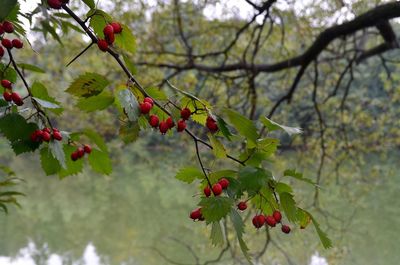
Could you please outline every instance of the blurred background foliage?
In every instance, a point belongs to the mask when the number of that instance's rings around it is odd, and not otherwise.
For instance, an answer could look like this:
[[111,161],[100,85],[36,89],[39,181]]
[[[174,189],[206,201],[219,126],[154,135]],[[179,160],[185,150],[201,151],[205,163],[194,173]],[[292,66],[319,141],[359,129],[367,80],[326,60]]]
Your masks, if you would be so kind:
[[[189,139],[178,135],[163,137],[151,131],[141,132],[138,141],[128,145],[118,139],[119,125],[114,109],[87,114],[75,107],[75,100],[63,91],[78,74],[95,70],[113,80],[112,89],[125,84],[126,80],[113,62],[93,48],[66,69],[66,64],[88,44],[78,32],[57,29],[62,45],[49,36],[43,38],[40,25],[43,17],[36,16],[31,27],[37,29],[28,35],[34,51],[26,48],[18,53],[17,61],[38,65],[45,70],[46,74],[26,73],[31,84],[35,79],[45,83],[53,96],[63,103],[65,110],[61,117],[55,119],[57,127],[70,132],[90,127],[104,136],[110,144],[114,170],[112,176],[102,176],[87,170],[80,174],[61,180],[45,176],[40,169],[38,158],[29,154],[16,158],[3,140],[0,146],[0,162],[15,171],[17,177],[25,180],[17,188],[27,196],[18,199],[23,208],[11,207],[8,215],[0,215],[0,256],[14,257],[30,242],[34,242],[38,250],[33,256],[37,264],[45,264],[51,252],[63,256],[65,264],[79,262],[87,245],[92,242],[104,264],[168,264],[168,260],[184,264],[201,264],[218,256],[221,250],[210,245],[207,230],[203,224],[191,222],[186,216],[197,200],[193,195],[199,192],[195,186],[189,188],[173,178],[182,165],[194,165],[195,155]],[[325,122],[324,138],[327,157],[324,162],[320,176],[321,138],[318,120],[312,99],[313,87],[313,68],[302,80],[291,104],[284,104],[273,118],[277,122],[303,128],[304,134],[292,138],[281,134],[282,147],[271,163],[275,173],[287,168],[295,168],[309,178],[320,178],[321,189],[316,204],[314,189],[300,183],[295,183],[297,198],[302,206],[314,211],[334,242],[334,249],[323,250],[313,230],[296,229],[289,237],[273,230],[267,251],[259,259],[259,264],[309,264],[312,255],[318,252],[331,264],[397,264],[400,257],[397,247],[398,243],[400,206],[396,196],[400,191],[399,165],[400,125],[398,51],[394,50],[356,65],[353,70],[353,79],[347,90],[348,75],[341,84],[335,96],[329,97],[349,59],[346,53],[334,61],[321,61],[319,68],[319,107]],[[181,66],[188,58],[166,53],[170,51],[177,54],[186,52],[177,32],[173,4],[168,1],[129,1],[100,1],[99,5],[123,23],[130,25],[137,39],[137,54],[131,57],[138,78],[146,87],[157,86],[166,78],[179,87],[210,101],[218,109],[228,105],[255,119],[267,114],[273,104],[289,86],[296,73],[292,70],[258,75],[255,80],[257,105],[252,115],[254,94],[249,83],[249,76],[244,73],[215,74],[193,70],[176,73],[173,68],[157,67],[161,62]],[[300,9],[294,1],[287,1],[287,7],[275,7],[273,14],[282,22],[270,31],[265,29],[261,36],[267,39],[254,61],[260,63],[271,63],[297,54],[307,48],[321,30],[334,23],[342,1],[309,1]],[[185,1],[179,4],[185,29],[196,55],[218,50],[227,45],[238,28],[248,21],[228,5],[218,17],[205,16],[205,10],[221,1]],[[227,56],[205,57],[201,63],[213,65],[242,56],[251,38],[251,30],[240,37]],[[252,253],[261,250],[266,239],[264,232],[255,232],[247,219],[246,236]],[[361,1],[349,3],[355,16],[384,1]],[[237,259],[233,260],[227,255],[216,264],[240,264],[240,251],[235,245],[230,250]],[[379,35],[371,28],[366,45],[372,47],[379,42]],[[320,58],[334,57],[333,50],[342,43],[336,40]],[[85,14],[85,7],[78,1],[71,1],[72,6],[81,14]],[[392,22],[395,31],[400,33],[399,24]],[[286,38],[282,43],[282,28]],[[361,33],[354,38],[364,38]]]

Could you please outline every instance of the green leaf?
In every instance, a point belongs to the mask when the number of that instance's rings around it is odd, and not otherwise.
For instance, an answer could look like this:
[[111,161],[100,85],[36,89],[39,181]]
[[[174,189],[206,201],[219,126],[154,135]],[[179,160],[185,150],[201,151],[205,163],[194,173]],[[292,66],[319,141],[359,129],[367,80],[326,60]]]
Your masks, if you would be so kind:
[[74,80],[66,91],[67,92],[75,96],[88,98],[89,97],[95,96],[101,93],[109,83],[109,81],[103,76],[96,73],[85,73]]
[[310,223],[311,222],[311,218],[307,211],[304,210],[300,208],[298,208],[297,211],[297,220],[299,224],[301,229],[303,229],[307,227]]
[[128,89],[124,89],[120,91],[119,90],[118,97],[119,101],[123,107],[124,111],[124,112],[128,117],[129,120],[133,122],[137,121],[139,114],[139,105],[136,98],[135,97],[132,92]]
[[224,242],[224,237],[222,229],[220,222],[212,222],[211,237],[212,244],[215,246],[223,246]]
[[127,122],[120,126],[119,135],[122,140],[127,144],[136,141],[139,135],[140,128],[138,123]]
[[100,150],[106,153],[108,153],[108,148],[103,138],[103,137],[93,130],[89,129],[85,129],[82,133],[88,137],[91,141],[95,143]]
[[302,133],[302,132],[301,128],[295,127],[290,127],[281,125],[271,120],[266,117],[262,117],[261,120],[261,121],[268,130],[269,131],[279,130],[283,130],[288,134],[291,136],[291,135],[298,134]]
[[249,263],[252,264],[251,258],[248,252],[249,250],[244,240],[243,241],[244,225],[243,220],[236,210],[232,209],[230,213],[230,218],[232,222],[234,228],[236,232],[240,247],[243,254]]
[[276,182],[275,188],[278,193],[282,193],[284,192],[289,193],[293,193],[293,189],[288,184],[280,182],[278,182],[277,184]]
[[220,178],[225,177],[234,177],[236,176],[238,172],[233,170],[222,170],[218,171],[214,171],[209,174],[209,176],[211,183],[216,183]]
[[288,220],[291,222],[295,222],[297,219],[297,209],[296,204],[293,198],[293,195],[289,193],[285,192],[281,193],[279,193],[280,201],[282,208],[286,215]]
[[79,173],[83,170],[83,159],[80,159],[76,161],[72,161],[70,157],[71,156],[72,152],[76,151],[76,147],[65,144],[63,148],[65,154],[66,162],[66,168],[61,168],[61,169],[59,173],[60,178],[63,178],[71,175],[75,175]]
[[15,83],[17,79],[17,73],[12,67],[8,67],[7,65],[1,63],[0,66],[0,79],[6,79],[13,83]]
[[284,176],[287,176],[292,177],[298,180],[309,183],[310,184],[315,185],[317,184],[313,181],[307,178],[304,178],[302,173],[298,172],[297,173],[295,169],[284,170]]
[[17,65],[22,69],[20,70],[25,70],[34,72],[39,73],[46,73],[46,71],[39,67],[31,64],[23,63],[19,63]]
[[127,25],[123,24],[121,24],[121,25],[123,29],[121,33],[117,34],[115,34],[115,44],[120,48],[133,54],[136,52],[136,39]]
[[208,137],[210,141],[211,145],[213,148],[212,150],[216,158],[225,158],[226,156],[226,151],[224,146],[213,134],[209,133],[208,132]]
[[96,149],[93,149],[91,153],[88,157],[89,163],[94,171],[95,171],[99,173],[108,175],[111,174],[112,170],[112,164],[110,159],[107,153],[100,151]]
[[319,223],[316,220],[309,212],[307,212],[311,219],[314,226],[319,237],[321,242],[323,245],[325,249],[331,248],[333,246],[332,243],[331,239],[328,236],[320,227]]
[[83,1],[86,5],[92,9],[96,8],[95,7],[95,3],[94,0],[83,0]]
[[46,147],[42,148],[40,151],[41,158],[40,156],[41,161],[41,165],[44,171],[48,176],[51,175],[58,173],[61,169],[61,167],[57,159],[56,160],[50,152],[50,150]]
[[271,177],[271,173],[261,168],[246,166],[241,169],[238,174],[239,176],[238,180],[241,184],[242,189],[246,190],[251,195],[256,193],[262,188],[268,184],[268,181]]
[[257,141],[257,143],[258,149],[262,150],[263,153],[265,157],[267,157],[275,153],[277,150],[280,142],[279,139],[273,138],[265,138]]
[[259,137],[256,126],[255,126],[253,122],[244,116],[237,112],[233,110],[227,108],[226,107],[224,111],[228,117],[229,121],[234,127],[238,132],[238,133],[246,138],[248,142],[247,144],[248,148],[252,148],[256,147],[257,143],[257,140]]
[[45,108],[50,109],[59,109],[60,107],[59,105],[48,101],[44,100],[34,97],[32,97],[38,104]]
[[114,97],[111,93],[107,91],[103,91],[101,94],[87,98],[80,98],[77,104],[77,107],[84,111],[89,112],[97,111],[105,109],[114,103],[115,98]]
[[32,123],[27,123],[23,117],[16,113],[12,113],[2,117],[0,120],[0,132],[9,140],[12,147],[14,151],[17,155],[26,152],[30,152],[36,150],[40,144],[35,142],[32,142],[30,138],[31,134],[38,128],[36,124]]
[[197,168],[191,167],[184,167],[186,168],[181,168],[176,175],[175,178],[183,182],[185,182],[189,184],[193,182],[196,179],[202,179],[204,178],[204,174]]
[[[37,102],[46,108],[50,109],[48,110],[58,115],[62,113],[63,109],[64,108],[60,107],[60,103],[48,94],[48,91],[44,84],[39,82],[34,82],[32,85],[31,90],[32,94]],[[53,108],[48,108],[52,105]],[[54,108],[57,105],[58,107]],[[48,107],[45,106],[50,106]]]
[[62,168],[66,169],[67,167],[66,162],[66,158],[63,147],[62,143],[59,141],[50,141],[48,146],[54,158],[58,161]]
[[233,135],[230,131],[227,124],[221,117],[217,117],[218,128],[219,128],[221,132],[224,136],[224,137],[230,141],[231,141],[231,138]]
[[199,206],[203,206],[201,211],[203,216],[206,220],[208,222],[216,222],[227,216],[230,211],[232,206],[234,202],[234,200],[230,198],[218,196],[219,197],[214,197],[204,198],[200,201]]
[[149,95],[152,98],[156,100],[162,100],[160,101],[168,100],[168,98],[164,91],[156,87],[149,87],[151,88],[147,88],[146,91]]
[[0,16],[0,21],[3,21],[9,14],[17,4],[17,0],[3,0],[1,1]]
[[89,23],[96,35],[102,37],[100,38],[104,38],[104,35],[103,30],[106,25],[107,24],[113,21],[112,17],[110,15],[103,11],[99,9],[93,9],[88,12],[87,17],[91,16],[90,21]]

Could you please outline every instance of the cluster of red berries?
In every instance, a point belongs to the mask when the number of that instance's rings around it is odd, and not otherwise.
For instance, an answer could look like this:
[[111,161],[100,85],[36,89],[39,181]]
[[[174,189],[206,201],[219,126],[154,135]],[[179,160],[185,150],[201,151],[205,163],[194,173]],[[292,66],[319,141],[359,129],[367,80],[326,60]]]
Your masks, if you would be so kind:
[[[252,220],[253,225],[257,228],[260,228],[265,224],[271,227],[275,227],[277,223],[281,223],[282,216],[280,212],[275,210],[271,216],[265,216],[261,214],[257,215],[254,216]],[[281,229],[283,233],[289,234],[291,230],[289,226],[287,225],[282,224]]]
[[71,157],[72,161],[76,161],[81,158],[84,157],[85,153],[88,154],[90,154],[92,150],[90,146],[86,144],[82,146],[84,147],[78,147],[71,155]]
[[104,27],[103,30],[104,35],[105,39],[100,39],[99,37],[97,44],[100,50],[104,52],[105,52],[108,50],[108,46],[113,44],[115,40],[115,34],[117,34],[121,33],[123,29],[120,23],[116,22],[112,22]]
[[63,140],[62,139],[62,135],[58,129],[56,128],[51,128],[53,129],[47,128],[43,128],[45,129],[34,131],[31,135],[31,140],[34,142],[48,142],[52,139],[59,141]]
[[1,81],[1,86],[5,88],[4,92],[3,93],[4,100],[8,102],[13,102],[18,106],[20,106],[24,104],[23,100],[17,92],[12,92],[12,83],[8,80],[5,79]]
[[55,9],[61,9],[62,5],[62,4],[66,4],[70,1],[68,0],[47,0],[48,5],[52,8]]
[[4,38],[3,34],[8,33],[13,33],[14,31],[14,26],[11,22],[7,21],[3,21],[5,22],[0,23],[0,29],[1,43],[3,47],[0,46],[0,58],[4,56],[5,50],[4,52],[4,48],[9,49],[15,48],[19,49],[23,48],[23,42],[19,39],[15,39],[11,40],[7,38]]
[[206,197],[212,196],[211,195],[211,190],[215,196],[220,196],[225,188],[226,190],[229,185],[229,181],[225,178],[221,178],[218,182],[213,185],[211,189],[208,184],[203,190]]

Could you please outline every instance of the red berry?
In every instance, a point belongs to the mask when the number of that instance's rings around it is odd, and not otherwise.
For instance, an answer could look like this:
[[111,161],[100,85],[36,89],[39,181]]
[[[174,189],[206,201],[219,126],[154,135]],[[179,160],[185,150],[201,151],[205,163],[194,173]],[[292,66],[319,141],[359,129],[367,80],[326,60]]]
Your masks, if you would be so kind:
[[1,22],[0,24],[0,35],[4,34],[5,31],[3,26]]
[[2,56],[3,57],[5,52],[4,51],[3,47],[0,46],[0,60]]
[[212,196],[211,195],[211,190],[209,186],[208,185],[203,189],[205,190],[203,190],[206,197]]
[[166,121],[162,121],[159,125],[159,129],[162,134],[164,134],[168,131],[169,127]]
[[266,222],[269,226],[274,227],[276,226],[276,221],[273,216],[266,216]]
[[12,42],[13,47],[17,48],[18,49],[24,48],[23,47],[23,42],[21,40],[17,39],[13,39]]
[[90,154],[92,150],[92,149],[90,145],[85,144],[83,148],[85,153]]
[[185,108],[181,110],[181,118],[185,120],[188,120],[191,115],[191,112],[189,108]]
[[173,120],[172,117],[168,117],[166,121],[167,124],[170,130],[172,128],[176,125],[175,124]]
[[153,107],[154,103],[154,102],[152,98],[148,97],[144,98],[143,102],[147,102],[151,104]]
[[212,188],[213,192],[215,196],[219,196],[222,192],[222,190],[223,190],[221,185],[218,183],[217,183],[213,185]]
[[190,218],[194,220],[199,219],[202,217],[201,210],[201,208],[198,208],[194,210],[190,213]]
[[224,190],[225,189],[229,186],[229,181],[225,178],[221,178],[218,182]]
[[84,148],[80,147],[75,151],[78,153],[78,157],[81,158],[83,157],[85,153]]
[[98,40],[97,44],[99,48],[101,51],[106,52],[108,49],[108,42],[106,40],[102,39],[98,39]]
[[49,133],[45,131],[43,131],[42,134],[42,140],[46,142],[49,142],[51,138],[51,137],[50,133]]
[[122,27],[120,23],[116,22],[112,22],[110,25],[112,26],[115,34],[121,33],[122,31]]
[[38,142],[42,141],[42,131],[40,130],[35,130],[31,135],[31,140],[34,142]]
[[148,114],[150,111],[152,107],[153,106],[149,103],[147,102],[143,102],[145,103],[140,104],[140,112],[143,114]]
[[113,29],[112,25],[106,25],[103,30],[104,35],[106,36],[112,34],[114,34],[114,27]]
[[4,99],[8,102],[12,101],[12,94],[6,91],[3,93],[3,95]]
[[206,127],[210,130],[211,133],[214,133],[218,131],[218,129],[219,129],[217,124],[215,120],[210,116],[208,116],[207,119],[206,123]]
[[6,38],[3,38],[1,42],[4,47],[8,49],[12,49],[13,47],[12,41]]
[[12,83],[8,80],[4,79],[1,81],[1,85],[5,88],[12,89]]
[[72,161],[75,161],[79,159],[79,156],[77,151],[73,151],[75,152],[71,153],[71,157]]
[[274,211],[273,213],[273,217],[278,224],[281,220],[282,218],[282,217],[281,213],[278,211]]
[[11,95],[12,101],[18,106],[22,106],[24,104],[23,101],[18,93],[14,92]]
[[242,211],[246,210],[247,208],[247,203],[243,201],[241,202],[239,202],[237,206],[238,209]]
[[48,5],[52,8],[55,9],[61,9],[62,5],[62,2],[59,0],[47,0]]
[[265,218],[264,215],[257,215],[253,217],[252,221],[253,225],[257,228],[259,228],[263,226],[265,222]]
[[184,131],[186,128],[186,122],[183,120],[179,120],[177,124],[177,131],[180,132]]
[[50,128],[46,128],[48,127],[44,128],[41,130],[44,132],[46,132],[50,134],[51,132]]
[[289,226],[287,225],[282,225],[281,229],[283,233],[288,234],[289,234],[291,230]]
[[5,32],[10,33],[14,32],[14,27],[12,23],[8,21],[4,21],[2,25],[3,25],[3,28]]
[[112,33],[110,34],[105,36],[105,39],[109,45],[112,45],[115,41],[115,37],[114,33]]
[[151,127],[155,128],[158,127],[159,123],[159,119],[157,115],[150,115],[149,119],[149,123]]
[[53,138],[58,141],[61,141],[62,140],[62,136],[60,132],[56,131],[54,132],[53,133]]

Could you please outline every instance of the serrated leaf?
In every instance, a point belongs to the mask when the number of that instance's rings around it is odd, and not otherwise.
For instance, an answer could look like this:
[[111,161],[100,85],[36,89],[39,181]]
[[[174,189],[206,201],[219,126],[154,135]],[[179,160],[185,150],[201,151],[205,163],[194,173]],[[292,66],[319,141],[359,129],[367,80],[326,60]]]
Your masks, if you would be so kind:
[[299,224],[301,229],[303,229],[307,227],[310,223],[311,222],[311,218],[309,214],[304,210],[300,208],[298,208],[297,213],[297,220]]
[[227,124],[221,117],[217,117],[218,128],[219,128],[221,132],[227,140],[231,141],[231,138],[233,135],[230,131]]
[[241,114],[233,110],[227,108],[226,107],[224,111],[228,117],[229,121],[238,132],[240,135],[244,136],[247,140],[247,144],[248,148],[252,148],[256,147],[259,136],[257,129],[254,123],[250,120]]
[[101,36],[99,37],[104,38],[104,35],[103,30],[106,25],[107,24],[113,21],[112,17],[108,14],[102,10],[98,9],[93,9],[88,12],[87,16],[89,17],[90,15],[90,20],[89,24],[97,36]]
[[136,39],[127,25],[123,24],[121,24],[122,28],[123,29],[121,33],[117,34],[115,34],[115,44],[120,48],[132,54],[134,54],[136,51]]
[[276,153],[277,150],[280,142],[279,139],[273,138],[262,138],[264,139],[259,139],[257,142],[258,149],[262,150],[262,154],[263,153],[265,157],[267,157],[275,153]]
[[140,128],[138,123],[134,123],[128,122],[120,126],[119,133],[120,138],[127,144],[136,141],[139,135]]
[[3,21],[9,14],[17,4],[17,0],[3,0],[1,1],[0,16],[0,21]]
[[38,104],[45,108],[50,109],[59,109],[60,107],[59,105],[45,100],[39,99],[41,98],[32,97]]
[[94,148],[88,157],[89,163],[94,171],[98,172],[99,173],[108,175],[111,174],[112,170],[112,164],[110,159],[107,153],[100,151]]
[[53,107],[48,110],[58,115],[62,113],[63,109],[60,105],[60,103],[48,94],[48,91],[44,84],[39,82],[34,82],[32,85],[31,90],[32,94],[34,97],[38,102],[40,104],[44,107],[49,108],[45,106]]
[[325,249],[331,248],[333,246],[332,243],[331,239],[328,236],[320,227],[319,223],[316,220],[310,213],[305,211],[309,216],[311,218],[312,222],[313,223],[317,233],[319,237],[321,242],[323,245]]
[[111,93],[107,91],[104,91],[98,95],[87,98],[80,98],[77,104],[77,107],[84,111],[88,112],[99,111],[105,109],[114,103],[115,98],[114,97]]
[[220,222],[212,222],[211,237],[212,244],[215,246],[222,246],[224,243],[224,236]]
[[310,184],[315,185],[317,184],[313,181],[307,178],[304,178],[302,173],[298,172],[297,173],[295,169],[289,169],[284,171],[284,176],[287,176],[292,177],[298,180],[309,183]]
[[284,192],[289,193],[293,193],[293,191],[292,187],[287,184],[282,182],[278,182],[277,184],[276,182],[275,188],[278,193],[282,193]]
[[16,113],[12,113],[4,116],[0,120],[0,131],[10,142],[12,148],[17,155],[25,152],[35,151],[39,146],[40,143],[32,142],[30,138],[31,134],[38,128],[36,124],[32,123],[27,123],[23,117]]
[[22,69],[20,70],[24,70],[31,71],[37,73],[46,73],[46,71],[39,67],[31,64],[23,63],[19,63],[17,65]]
[[124,90],[119,91],[118,96],[119,101],[124,109],[124,113],[128,116],[128,119],[132,122],[133,122],[137,121],[139,114],[139,105],[136,98],[135,97],[131,91],[127,89],[122,89]]
[[197,168],[193,167],[184,167],[186,168],[181,168],[176,175],[175,178],[183,182],[185,182],[189,184],[193,182],[196,179],[202,179],[204,178],[204,174]]
[[85,73],[74,80],[66,91],[67,92],[75,96],[88,98],[89,97],[95,96],[101,93],[109,83],[109,81],[103,76],[99,74],[95,73]]
[[82,0],[86,5],[92,9],[96,8],[95,7],[95,3],[94,0]]
[[17,72],[11,67],[6,67],[8,66],[2,63],[0,65],[0,80],[5,79],[9,80],[10,82],[15,83],[17,79]]
[[102,136],[93,130],[89,129],[85,129],[82,133],[88,137],[91,141],[95,143],[100,150],[106,153],[108,153],[108,148]]
[[293,195],[289,193],[285,192],[281,193],[279,193],[280,202],[282,207],[282,209],[285,213],[287,217],[287,219],[291,222],[295,222],[297,219],[297,210],[296,203],[293,198]]
[[225,158],[226,156],[226,151],[224,145],[213,135],[214,134],[208,133],[208,137],[210,141],[212,147],[213,147],[212,151],[216,158]]
[[49,150],[50,150],[53,156],[59,163],[63,169],[66,169],[67,167],[66,163],[66,159],[62,143],[59,141],[50,141],[48,147],[49,145]]
[[149,95],[152,98],[156,100],[162,100],[160,101],[168,100],[168,98],[164,91],[156,87],[149,87],[151,88],[147,88],[146,91]]
[[58,173],[61,169],[61,167],[58,161],[53,156],[50,151],[47,147],[45,147],[40,150],[40,155],[41,164],[42,168],[46,174],[47,176],[52,175]]
[[220,197],[214,197],[204,198],[200,201],[199,206],[203,206],[201,211],[203,216],[206,220],[208,222],[216,222],[227,216],[231,210],[231,208],[234,202],[234,200],[230,198],[226,197],[222,197],[218,196]]
[[243,221],[241,217],[237,212],[236,210],[232,209],[230,215],[231,220],[234,228],[236,232],[240,247],[243,254],[249,263],[252,264],[251,258],[248,252],[250,250],[249,249],[246,244],[242,237],[244,232],[244,225]]
[[269,131],[279,130],[283,130],[288,134],[291,136],[291,135],[298,134],[302,133],[302,132],[301,128],[295,127],[290,127],[282,125],[279,124],[266,117],[262,117],[261,120],[261,121],[268,130]]
[[71,157],[72,152],[76,151],[76,147],[66,144],[62,146],[65,154],[66,162],[66,167],[64,170],[62,167],[58,174],[62,180],[62,178],[72,175],[75,175],[81,172],[83,168],[83,159],[79,159],[76,161],[72,161],[70,155]]
[[268,182],[268,181],[271,177],[271,173],[261,168],[246,166],[241,169],[238,174],[238,180],[241,184],[242,189],[246,190],[249,194],[254,194],[258,192],[262,187],[267,186]]

